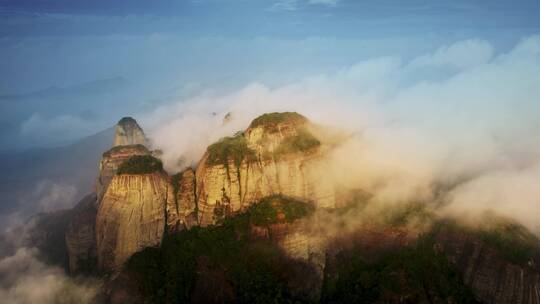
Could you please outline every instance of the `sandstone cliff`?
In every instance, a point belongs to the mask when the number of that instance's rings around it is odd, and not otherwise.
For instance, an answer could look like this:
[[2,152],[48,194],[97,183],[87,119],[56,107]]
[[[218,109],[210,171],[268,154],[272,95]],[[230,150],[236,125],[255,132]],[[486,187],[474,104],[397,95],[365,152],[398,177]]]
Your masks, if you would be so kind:
[[149,155],[150,151],[143,145],[129,145],[127,146],[117,146],[112,148],[103,154],[102,158],[99,165],[99,174],[96,183],[96,190],[98,202],[100,202],[110,182],[115,175],[120,165],[133,156],[140,155]]
[[[95,193],[88,196],[75,207],[66,232],[65,238],[67,246],[67,253],[69,257],[69,268],[71,273],[87,272],[95,272],[97,256],[96,229],[97,209],[104,196],[110,182],[117,173],[118,168],[125,162],[134,156],[149,155],[150,151],[143,145],[146,141],[143,132],[134,119],[130,118],[123,118],[118,123],[116,127],[116,135],[114,141],[114,147],[104,153],[99,164],[99,170],[98,177],[95,184]],[[101,221],[105,217],[101,215]]]
[[97,254],[99,268],[103,270],[113,270],[120,266],[134,253],[146,247],[159,245],[164,234],[166,222],[166,211],[168,192],[171,190],[167,175],[162,172],[155,172],[147,174],[126,174],[116,175],[112,180],[99,206],[96,223]]
[[133,118],[129,117],[123,117],[118,123],[116,127],[114,145],[115,146],[143,145],[147,145],[147,141],[143,131],[138,124]]
[[198,225],[197,212],[197,204],[195,194],[196,183],[194,169],[189,168],[175,175],[171,178],[172,196],[169,197],[167,203],[167,224],[169,232],[175,232]]
[[335,207],[335,190],[319,183],[312,165],[321,159],[320,141],[310,132],[308,119],[296,113],[270,113],[255,119],[247,130],[232,137],[225,138],[210,146],[196,169],[198,217],[200,225],[204,226],[216,223],[222,217],[245,209],[263,197],[279,194],[315,202],[322,207]]

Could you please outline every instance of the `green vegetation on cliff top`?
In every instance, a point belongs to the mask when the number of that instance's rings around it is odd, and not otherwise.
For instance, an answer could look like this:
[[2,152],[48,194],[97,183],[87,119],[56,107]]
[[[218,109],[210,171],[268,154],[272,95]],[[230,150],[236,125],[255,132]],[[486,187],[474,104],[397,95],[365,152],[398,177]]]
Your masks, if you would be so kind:
[[305,217],[313,213],[315,209],[314,205],[309,203],[298,201],[278,195],[274,195],[263,199],[257,204],[251,207],[249,212],[250,222],[255,225],[262,226],[280,222],[287,222],[289,223],[301,218]]
[[128,174],[146,174],[163,171],[163,167],[162,162],[158,159],[152,156],[148,155],[136,155],[131,157],[122,163],[119,167],[117,171],[117,175]]
[[221,164],[227,166],[230,160],[233,160],[235,165],[239,167],[243,160],[246,159],[250,160],[255,158],[255,152],[248,147],[246,138],[240,133],[233,137],[226,137],[211,145],[207,149],[208,155],[208,159],[207,161],[209,165],[216,165]]
[[303,123],[307,122],[307,118],[301,115],[296,112],[275,112],[271,113],[267,113],[260,116],[253,120],[248,128],[254,128],[260,126],[269,127],[267,128],[272,128],[281,123],[287,122],[296,123]]
[[103,157],[107,157],[112,155],[113,154],[118,153],[124,151],[129,151],[136,150],[142,153],[150,153],[149,151],[144,145],[140,144],[139,144],[134,145],[116,146],[115,146],[102,154]]
[[297,135],[290,137],[284,139],[279,145],[274,152],[275,156],[297,152],[306,152],[321,145],[320,141],[307,130],[303,129],[299,129]]

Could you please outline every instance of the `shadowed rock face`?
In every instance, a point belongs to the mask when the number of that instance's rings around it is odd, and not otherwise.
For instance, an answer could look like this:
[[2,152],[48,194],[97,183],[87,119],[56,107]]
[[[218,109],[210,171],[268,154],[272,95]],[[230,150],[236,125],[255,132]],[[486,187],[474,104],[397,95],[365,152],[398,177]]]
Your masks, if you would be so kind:
[[96,260],[96,251],[95,224],[97,212],[96,205],[96,194],[90,194],[83,199],[73,210],[73,214],[69,223],[65,237],[69,259],[69,269],[71,274],[84,273],[91,273],[95,272]]
[[118,123],[116,127],[114,146],[142,145],[146,145],[147,141],[145,135],[143,131],[138,124],[133,118],[129,117],[123,117]]
[[198,225],[197,216],[197,209],[195,193],[196,182],[195,177],[195,173],[193,169],[189,168],[172,177],[171,182],[172,192],[172,197],[169,197],[167,201],[167,224],[169,232],[175,232]]
[[535,304],[540,303],[540,272],[537,265],[532,260],[523,265],[517,265],[509,262],[502,257],[498,251],[484,243],[479,239],[464,233],[453,231],[445,231],[438,236],[438,242],[450,261],[458,268],[466,285],[470,286],[476,298],[482,303],[512,303]]

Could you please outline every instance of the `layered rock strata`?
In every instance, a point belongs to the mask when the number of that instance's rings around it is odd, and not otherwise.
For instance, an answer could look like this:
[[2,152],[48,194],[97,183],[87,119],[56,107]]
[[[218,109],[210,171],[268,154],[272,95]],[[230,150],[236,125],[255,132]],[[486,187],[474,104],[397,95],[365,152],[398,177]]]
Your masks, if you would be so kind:
[[113,270],[118,268],[134,253],[146,247],[159,245],[161,241],[166,228],[166,210],[168,194],[171,189],[168,176],[161,171],[149,174],[131,175],[116,175],[112,180],[99,206],[96,222],[96,232],[98,265],[101,270]]
[[[278,194],[314,202],[320,207],[335,207],[335,192],[333,188],[320,182],[320,175],[315,165],[321,158],[320,142],[309,130],[310,125],[307,119],[295,113],[271,113],[267,119],[257,120],[265,117],[264,115],[254,121],[246,131],[231,138],[226,138],[209,147],[196,169],[198,214],[200,226],[206,226],[217,222],[216,213],[220,214],[235,213],[246,209],[252,204],[267,196]],[[223,208],[226,212],[216,212],[216,208]]]

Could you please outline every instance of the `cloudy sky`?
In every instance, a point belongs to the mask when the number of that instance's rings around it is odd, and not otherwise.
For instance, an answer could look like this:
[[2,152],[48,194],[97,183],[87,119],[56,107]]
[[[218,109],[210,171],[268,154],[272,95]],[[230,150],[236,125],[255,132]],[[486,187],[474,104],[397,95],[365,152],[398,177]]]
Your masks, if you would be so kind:
[[387,56],[397,56],[406,61],[467,39],[480,39],[488,43],[495,54],[508,52],[523,38],[540,32],[540,1],[470,1],[308,0],[182,0],[137,1],[0,0],[0,151],[23,149],[28,147],[61,145],[106,128],[125,115],[137,115],[171,100],[179,100],[206,90],[229,92],[253,83],[261,83],[270,87],[285,85],[313,75],[332,73],[366,60]]

